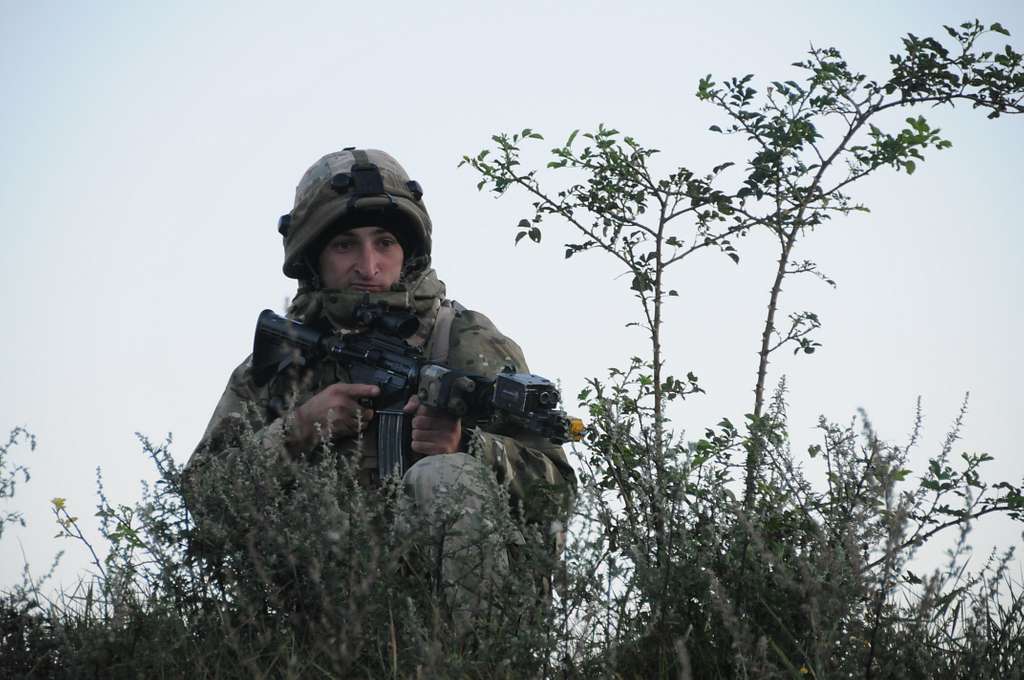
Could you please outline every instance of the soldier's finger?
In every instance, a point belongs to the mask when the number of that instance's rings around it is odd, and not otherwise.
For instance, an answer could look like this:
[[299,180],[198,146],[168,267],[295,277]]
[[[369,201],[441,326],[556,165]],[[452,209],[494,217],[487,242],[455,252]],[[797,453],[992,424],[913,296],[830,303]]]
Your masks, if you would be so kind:
[[450,433],[443,432],[435,430],[413,430],[411,437],[412,443],[418,443],[422,445],[430,445],[444,443],[451,439]]
[[348,405],[348,408],[332,408],[328,410],[328,420],[335,431],[348,432],[353,432],[364,429],[368,426],[374,415],[374,411],[372,409],[360,407],[357,405]]
[[435,409],[432,407],[424,407],[421,402],[420,408],[416,410],[416,415],[443,421],[455,422],[458,419],[450,413],[441,409]]
[[436,417],[451,418],[450,414],[445,410],[420,404],[416,412],[417,415]]
[[407,414],[414,413],[418,411],[421,407],[420,402],[418,395],[413,394],[409,399],[406,404],[403,408],[403,412]]
[[410,446],[413,451],[422,455],[436,455],[448,453],[445,449],[446,447],[436,442],[428,441],[420,441],[414,440]]
[[376,385],[355,383],[351,384],[341,383],[337,383],[335,386],[337,392],[355,398],[372,398],[380,395],[380,388]]
[[453,419],[445,417],[438,417],[426,415],[416,415],[413,419],[411,423],[413,430],[448,431],[454,430],[456,424]]

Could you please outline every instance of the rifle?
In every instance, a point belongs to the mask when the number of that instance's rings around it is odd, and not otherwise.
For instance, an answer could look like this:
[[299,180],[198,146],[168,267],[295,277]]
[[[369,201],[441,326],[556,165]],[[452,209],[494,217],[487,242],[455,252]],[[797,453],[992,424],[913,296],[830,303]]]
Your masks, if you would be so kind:
[[442,364],[425,360],[419,348],[410,345],[404,340],[417,331],[418,321],[412,313],[391,309],[383,303],[373,304],[366,302],[356,307],[355,318],[364,331],[338,335],[282,317],[266,309],[258,317],[254,341],[252,375],[257,386],[264,386],[276,375],[289,367],[310,368],[325,360],[334,361],[347,369],[352,382],[377,385],[382,393],[372,402],[378,422],[378,473],[381,480],[394,472],[401,476],[411,463],[411,420],[402,410],[411,395],[416,394],[423,405],[448,412],[470,426],[510,424],[538,434],[557,444],[582,439],[583,422],[556,408],[561,394],[552,382],[535,374],[518,373],[510,366],[492,378],[454,370]]

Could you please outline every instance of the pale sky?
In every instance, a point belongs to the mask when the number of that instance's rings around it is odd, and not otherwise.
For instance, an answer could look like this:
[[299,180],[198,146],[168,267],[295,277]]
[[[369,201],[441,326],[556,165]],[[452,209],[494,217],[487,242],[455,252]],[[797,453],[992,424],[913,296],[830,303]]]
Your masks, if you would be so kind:
[[[23,424],[40,438],[37,452],[17,451],[34,476],[8,507],[24,510],[30,526],[6,533],[0,545],[0,584],[15,582],[25,553],[36,572],[44,571],[56,550],[68,549],[59,578],[69,584],[86,563],[84,549],[55,539],[48,499],[63,496],[88,529],[94,526],[95,470],[101,466],[109,499],[130,504],[153,473],[132,432],[160,440],[171,431],[175,458],[188,459],[233,368],[249,351],[256,316],[265,306],[280,310],[295,288],[280,272],[282,251],[275,220],[290,209],[295,185],[306,167],[325,153],[350,145],[386,149],[422,184],[435,227],[434,264],[453,298],[486,314],[523,346],[533,371],[562,381],[571,411],[586,376],[603,374],[643,349],[643,336],[622,326],[634,315],[627,282],[612,261],[594,255],[562,260],[568,229],[551,222],[540,247],[512,244],[517,220],[529,214],[529,199],[516,193],[498,201],[475,191],[476,178],[458,159],[487,145],[492,133],[531,127],[547,135],[546,150],[575,130],[607,123],[662,151],[663,168],[685,165],[701,173],[734,156],[735,147],[706,129],[723,118],[693,97],[699,77],[756,74],[759,82],[790,79],[809,45],[840,47],[852,67],[880,80],[902,34],[942,35],[941,25],[973,18],[1002,22],[1024,48],[1024,5],[1018,2],[541,2],[243,3],[0,2],[0,199],[7,245],[0,252],[0,306],[6,316],[0,342],[0,433]],[[820,413],[842,422],[864,406],[884,438],[905,441],[918,394],[923,398],[926,429],[915,472],[937,447],[967,390],[972,401],[960,450],[987,451],[995,457],[987,478],[1020,481],[1024,468],[1016,431],[1024,382],[1020,181],[1024,168],[1024,119],[986,120],[981,113],[961,108],[921,111],[955,143],[953,149],[929,157],[912,178],[885,170],[852,191],[873,213],[834,221],[807,239],[798,257],[816,259],[838,289],[807,280],[786,286],[781,311],[818,311],[822,349],[812,357],[778,356],[770,377],[789,376],[794,451],[817,441],[813,428]],[[708,394],[688,402],[676,418],[695,438],[725,415],[739,422],[751,406],[758,339],[775,255],[752,241],[741,246],[741,266],[709,253],[671,281],[682,295],[668,308],[669,369],[698,373]],[[979,528],[977,545],[1021,545],[1020,528],[1004,522]]]

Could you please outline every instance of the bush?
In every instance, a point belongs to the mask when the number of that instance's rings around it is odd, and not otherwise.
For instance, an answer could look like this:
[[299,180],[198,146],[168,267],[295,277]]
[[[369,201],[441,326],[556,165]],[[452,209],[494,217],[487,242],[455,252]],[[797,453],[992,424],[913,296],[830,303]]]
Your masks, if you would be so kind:
[[[159,477],[135,506],[112,505],[99,489],[104,551],[87,544],[63,498],[53,501],[62,532],[83,542],[93,555],[96,577],[50,602],[32,582],[6,592],[0,602],[0,667],[10,674],[45,677],[88,676],[718,678],[1021,678],[1024,674],[1021,586],[1007,574],[1013,551],[993,555],[976,571],[966,569],[966,537],[974,520],[995,513],[1020,521],[1024,500],[1020,485],[983,480],[988,454],[953,454],[967,406],[918,477],[910,469],[921,421],[905,446],[882,440],[863,413],[848,426],[820,420],[820,442],[794,453],[787,428],[785,379],[769,390],[768,359],[783,348],[813,355],[818,316],[804,310],[778,323],[782,285],[789,276],[820,273],[813,262],[791,260],[794,244],[835,215],[862,209],[846,193],[854,182],[886,166],[912,174],[926,150],[950,147],[920,115],[892,133],[875,126],[879,113],[924,104],[967,102],[994,117],[1022,111],[1022,56],[1011,48],[980,51],[976,46],[988,33],[1007,34],[1003,26],[969,22],[946,30],[956,45],[908,35],[889,79],[878,83],[852,71],[835,49],[814,49],[799,67],[805,81],[776,81],[759,96],[750,76],[699,83],[698,97],[717,105],[729,120],[717,133],[740,135],[754,146],[745,164],[725,162],[702,174],[685,168],[655,178],[647,166],[655,151],[604,125],[554,149],[546,168],[583,180],[549,191],[522,160],[520,147],[541,138],[533,129],[494,137],[495,147],[464,159],[499,196],[516,187],[532,195],[534,216],[521,222],[516,240],[541,241],[541,222],[555,217],[580,234],[565,256],[600,250],[628,269],[647,349],[604,377],[591,379],[578,398],[591,419],[580,455],[581,488],[563,560],[554,561],[539,530],[499,510],[487,519],[498,537],[526,535],[504,588],[490,594],[469,632],[456,625],[438,566],[446,532],[406,509],[396,481],[374,494],[361,489],[347,460],[326,447],[317,460],[293,462],[266,455],[250,431],[248,443],[186,478],[165,445],[140,440]],[[662,322],[672,291],[665,272],[696,254],[718,250],[738,263],[743,237],[755,230],[770,232],[780,247],[755,369],[754,404],[739,426],[727,417],[688,442],[671,430],[672,407],[703,392],[694,373],[670,375]],[[910,570],[916,550],[948,529],[960,534],[946,566],[929,575]],[[0,496],[10,496],[22,468],[8,468],[8,450],[22,433],[0,452]],[[538,575],[555,573],[552,599],[538,585]],[[840,134],[831,145],[821,131],[838,127]],[[807,470],[821,467],[822,482]]]

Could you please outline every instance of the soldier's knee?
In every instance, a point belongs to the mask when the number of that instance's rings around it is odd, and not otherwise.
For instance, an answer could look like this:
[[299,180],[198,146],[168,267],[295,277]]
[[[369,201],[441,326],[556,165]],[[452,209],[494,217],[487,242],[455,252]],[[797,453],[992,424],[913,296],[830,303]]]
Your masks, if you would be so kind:
[[465,453],[456,453],[426,456],[412,465],[403,477],[404,488],[408,495],[420,502],[428,502],[439,496],[449,496],[454,493],[479,495],[487,482],[487,469],[479,460]]

